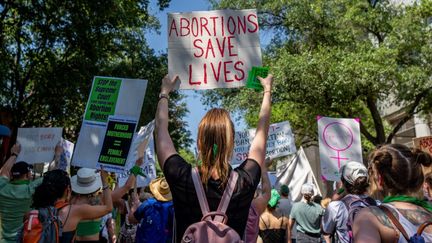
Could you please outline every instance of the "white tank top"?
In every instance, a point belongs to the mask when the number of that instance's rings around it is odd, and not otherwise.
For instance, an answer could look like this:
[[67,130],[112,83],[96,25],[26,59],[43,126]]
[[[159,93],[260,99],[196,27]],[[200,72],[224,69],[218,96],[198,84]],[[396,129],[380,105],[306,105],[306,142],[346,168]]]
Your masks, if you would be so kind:
[[[402,225],[406,232],[408,236],[409,237],[413,236],[417,231],[417,230],[420,225],[415,225],[413,224],[398,211],[397,208],[392,205],[388,203],[383,203],[384,206],[390,207],[396,210],[397,211],[400,224]],[[432,234],[424,232],[423,231],[422,235],[425,240],[425,242],[432,242]],[[401,232],[399,235],[398,243],[407,243],[407,242]]]

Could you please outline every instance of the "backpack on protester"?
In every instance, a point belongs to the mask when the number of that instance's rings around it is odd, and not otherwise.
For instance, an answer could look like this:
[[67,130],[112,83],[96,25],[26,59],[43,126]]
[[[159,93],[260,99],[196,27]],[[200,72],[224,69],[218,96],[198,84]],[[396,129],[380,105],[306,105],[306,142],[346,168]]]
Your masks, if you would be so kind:
[[172,201],[168,202],[160,202],[153,198],[148,198],[144,203],[144,218],[141,219],[140,224],[137,230],[137,236],[136,238],[137,242],[145,242],[164,243],[172,241],[172,229],[174,213],[174,210]]
[[192,177],[203,217],[200,221],[189,226],[186,230],[181,241],[182,243],[197,242],[212,242],[216,243],[233,242],[243,242],[237,232],[226,224],[227,220],[227,217],[225,213],[227,209],[238,178],[238,172],[232,171],[226,187],[217,210],[213,212],[210,212],[207,200],[199,174],[198,168],[192,168]]
[[363,208],[371,206],[377,206],[376,202],[373,198],[369,197],[361,197],[357,195],[349,194],[344,197],[341,200],[344,204],[348,212],[347,229],[350,241],[351,242],[353,242],[353,233],[352,228],[354,220],[355,215]]
[[427,226],[432,225],[432,221],[427,221],[420,225],[416,232],[413,236],[409,237],[403,226],[401,225],[399,221],[386,206],[380,204],[379,208],[383,211],[392,222],[393,224],[403,236],[408,243],[425,243],[425,239],[423,238],[422,234],[424,230]]
[[44,208],[41,208],[37,210],[32,210],[25,216],[24,221],[22,228],[18,233],[17,242],[22,243],[39,243],[50,242],[54,243],[59,242],[59,238],[62,233],[63,224],[58,216],[58,211],[62,208],[68,205],[65,201],[63,204]]

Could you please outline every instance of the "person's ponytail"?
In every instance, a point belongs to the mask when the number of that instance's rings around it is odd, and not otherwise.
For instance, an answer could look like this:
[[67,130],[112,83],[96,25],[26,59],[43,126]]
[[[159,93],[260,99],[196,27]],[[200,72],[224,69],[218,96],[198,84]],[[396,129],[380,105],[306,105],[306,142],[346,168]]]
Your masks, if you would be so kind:
[[432,158],[430,154],[423,151],[419,149],[415,149],[414,148],[413,153],[416,159],[414,160],[418,163],[425,167],[430,167],[432,164]]

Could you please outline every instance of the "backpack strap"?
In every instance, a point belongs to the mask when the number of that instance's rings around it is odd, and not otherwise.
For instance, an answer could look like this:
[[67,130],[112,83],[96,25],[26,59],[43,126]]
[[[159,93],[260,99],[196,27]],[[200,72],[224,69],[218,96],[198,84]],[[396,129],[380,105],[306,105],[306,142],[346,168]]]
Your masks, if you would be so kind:
[[410,239],[404,228],[400,223],[399,221],[387,207],[383,205],[379,205],[378,207],[383,211],[396,227],[402,234],[403,236],[406,240],[408,243],[410,240]]
[[199,202],[202,214],[203,214],[203,216],[209,213],[209,208],[207,199],[205,194],[204,189],[201,182],[199,172],[197,167],[193,167],[195,168],[192,168],[192,174],[191,172],[193,182]]
[[[238,173],[236,171],[232,170],[225,189],[218,207],[217,212],[219,212],[225,215],[227,209],[234,190],[235,189],[238,177]],[[218,215],[216,216],[215,216],[214,220],[218,222],[223,222],[224,218],[223,216]]]
[[236,186],[238,178],[238,174],[236,171],[232,170],[228,181],[222,197],[217,210],[219,212],[225,213],[227,209],[234,190]]

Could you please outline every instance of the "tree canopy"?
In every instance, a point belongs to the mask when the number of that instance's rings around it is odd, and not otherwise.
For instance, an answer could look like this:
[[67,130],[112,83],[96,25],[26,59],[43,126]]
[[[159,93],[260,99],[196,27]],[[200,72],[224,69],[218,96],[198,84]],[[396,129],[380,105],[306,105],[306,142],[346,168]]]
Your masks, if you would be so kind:
[[[145,31],[151,31],[158,34],[159,22],[149,11],[150,0],[119,1],[115,0],[101,1],[71,0],[44,0],[42,1],[1,1],[0,6],[0,112],[2,117],[0,123],[7,124],[15,129],[19,127],[29,127],[60,126],[65,128],[67,138],[74,139],[78,131],[89,93],[93,76],[108,76],[145,79],[149,80],[140,123],[144,124],[154,118],[160,81],[167,71],[167,55],[156,55],[146,42]],[[173,139],[176,145],[187,145],[191,142],[190,135],[181,119],[187,112],[181,96],[177,94],[171,100],[179,105],[171,108],[173,118],[170,125],[173,130]],[[170,0],[157,0],[160,11],[168,6]]]
[[[271,44],[266,48],[263,62],[275,76],[272,117],[273,122],[289,120],[294,128],[298,141],[304,144],[316,141],[317,134],[316,115],[339,117],[359,117],[361,121],[361,132],[369,146],[390,142],[402,126],[417,113],[429,113],[432,106],[432,69],[430,64],[432,60],[432,35],[430,21],[432,14],[432,0],[417,1],[412,5],[397,4],[388,0],[377,1],[357,0],[309,0],[257,1],[224,0],[212,2],[215,8],[232,8],[237,9],[256,8],[259,14],[261,30],[270,30],[274,35]],[[228,108],[242,111],[248,123],[253,125],[259,106],[259,102],[250,98],[250,90],[242,90],[214,91],[206,95],[205,100],[212,103],[219,100]],[[403,117],[392,127],[385,123],[381,111],[389,105],[396,105],[404,109]]]

